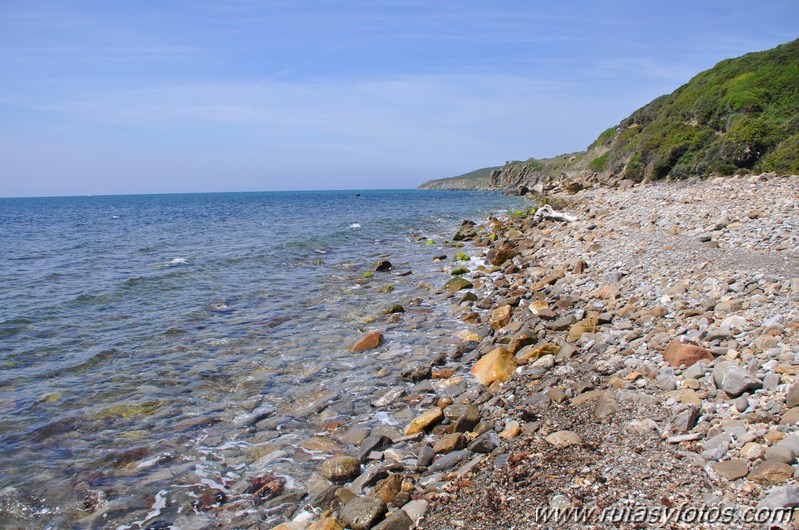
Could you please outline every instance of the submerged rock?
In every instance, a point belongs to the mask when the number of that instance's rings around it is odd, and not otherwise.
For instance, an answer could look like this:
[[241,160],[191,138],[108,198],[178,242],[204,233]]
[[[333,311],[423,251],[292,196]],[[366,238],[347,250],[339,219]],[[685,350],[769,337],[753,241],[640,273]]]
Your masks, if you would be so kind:
[[323,477],[334,482],[342,482],[355,477],[360,473],[361,465],[360,460],[354,457],[348,456],[336,456],[322,463],[320,472]]
[[367,530],[373,527],[383,516],[387,510],[385,502],[380,499],[375,497],[362,496],[357,497],[346,504],[341,510],[339,517],[340,522],[346,527],[355,530]]
[[380,260],[375,263],[374,268],[374,272],[386,272],[392,270],[393,266],[390,261],[386,260]]
[[422,361],[416,361],[407,364],[403,369],[400,375],[402,379],[407,381],[416,382],[429,378],[432,372],[431,366],[427,363]]
[[379,332],[375,331],[371,331],[362,336],[350,347],[349,351],[354,352],[363,351],[376,348],[383,342],[383,335]]
[[443,289],[453,292],[466,289],[470,289],[474,287],[472,283],[464,278],[460,277],[455,277],[444,284]]

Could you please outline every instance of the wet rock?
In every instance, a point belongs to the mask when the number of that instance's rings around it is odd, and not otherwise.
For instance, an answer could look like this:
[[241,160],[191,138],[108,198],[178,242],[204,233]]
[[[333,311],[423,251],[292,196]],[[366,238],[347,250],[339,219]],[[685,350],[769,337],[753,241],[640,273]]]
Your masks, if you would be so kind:
[[405,389],[401,387],[394,387],[388,391],[379,398],[372,403],[372,406],[378,408],[382,408],[387,406],[396,401],[400,397],[405,393]]
[[429,468],[430,473],[435,473],[441,471],[445,471],[461,463],[471,457],[472,453],[468,450],[461,450],[449,453],[436,460]]
[[[294,522],[288,522],[277,525],[271,528],[271,530],[303,530],[304,526]],[[174,527],[170,524],[165,522],[160,522],[153,523],[144,528],[146,530],[167,530]]]
[[480,435],[471,442],[468,446],[468,450],[476,453],[489,454],[500,445],[500,439],[496,432],[490,431]]
[[675,338],[667,346],[663,354],[663,359],[676,369],[682,365],[689,366],[701,361],[712,361],[714,358],[710,352],[701,347],[689,344],[684,344]]
[[491,351],[476,362],[471,368],[470,373],[482,384],[487,386],[496,381],[504,382],[508,380],[513,374],[516,368],[516,362],[514,356],[507,351],[504,347],[499,347]]
[[557,447],[562,448],[583,443],[581,437],[573,431],[567,430],[563,430],[550,434],[544,439],[549,443]]
[[321,475],[328,480],[335,482],[342,482],[353,478],[359,474],[361,462],[357,458],[349,456],[336,456],[324,461],[321,467]]
[[414,523],[406,513],[402,510],[397,510],[384,520],[373,528],[373,530],[409,530],[413,527]]
[[395,499],[401,490],[403,479],[402,475],[398,474],[391,474],[386,478],[378,482],[370,493],[371,496],[379,498],[387,504],[393,503]]
[[339,516],[340,522],[346,527],[356,530],[367,530],[373,527],[383,516],[387,510],[385,503],[380,499],[373,497],[368,497],[361,496],[354,499],[346,504],[341,510]]
[[383,336],[380,332],[372,331],[365,334],[356,341],[349,349],[350,352],[358,352],[376,348],[383,342]]
[[402,305],[398,304],[393,304],[382,311],[383,316],[384,315],[388,315],[400,313],[404,313],[405,311],[404,307]]
[[513,354],[515,354],[525,347],[534,344],[538,340],[533,336],[525,332],[520,332],[513,336],[510,342],[507,346],[508,351]]
[[509,305],[503,305],[492,311],[490,316],[491,324],[494,329],[498,329],[504,327],[510,322],[512,314],[513,308]]
[[380,434],[372,434],[363,441],[358,450],[358,458],[361,462],[365,461],[371,452],[379,450],[387,446],[391,445],[392,441],[390,437]]
[[400,375],[403,380],[414,382],[417,382],[430,377],[432,371],[431,367],[428,363],[420,361],[416,361],[407,364],[402,370]]
[[[379,480],[387,476],[389,464],[383,463],[375,463],[364,470],[348,487],[348,488],[354,495],[361,494],[365,488],[374,484]],[[346,504],[351,499],[346,499],[348,500],[342,504]]]
[[344,530],[344,528],[335,518],[331,517],[326,517],[319,520],[308,526],[306,530]]
[[450,280],[444,284],[443,289],[448,290],[446,291],[454,292],[466,289],[470,289],[474,287],[472,283],[464,278],[460,277],[457,277]]
[[374,272],[386,272],[392,270],[393,266],[388,260],[380,260],[375,263],[374,268]]
[[421,499],[413,500],[405,504],[402,509],[409,517],[414,522],[412,523],[417,524],[421,518],[425,516],[429,505],[428,501]]
[[406,428],[404,432],[405,435],[412,435],[423,431],[439,422],[443,418],[443,414],[440,408],[436,407],[426,411],[414,418]]
[[793,467],[781,462],[770,460],[766,460],[755,467],[749,474],[747,478],[752,481],[763,485],[774,484],[781,484],[785,482],[793,476]]
[[338,438],[341,442],[359,447],[370,434],[372,430],[365,426],[352,426]]
[[486,254],[486,258],[489,264],[493,266],[501,266],[507,261],[517,256],[518,252],[513,246],[503,246],[502,247],[490,249]]
[[557,354],[559,352],[559,348],[552,344],[546,343],[538,346],[527,346],[518,351],[516,355],[517,363],[520,364],[527,364],[535,361],[544,356]]
[[761,382],[744,368],[730,361],[721,361],[713,370],[713,377],[717,387],[725,392],[732,397],[736,397],[747,391],[760,388]]
[[466,437],[461,433],[452,433],[441,437],[433,446],[433,451],[437,454],[445,454],[457,450],[463,449],[466,445]]
[[715,472],[729,481],[737,480],[737,479],[745,477],[749,472],[748,465],[745,460],[737,459],[712,463],[711,466]]
[[425,445],[419,450],[417,460],[417,465],[421,467],[425,467],[429,466],[432,462],[435,456],[435,450],[430,445]]

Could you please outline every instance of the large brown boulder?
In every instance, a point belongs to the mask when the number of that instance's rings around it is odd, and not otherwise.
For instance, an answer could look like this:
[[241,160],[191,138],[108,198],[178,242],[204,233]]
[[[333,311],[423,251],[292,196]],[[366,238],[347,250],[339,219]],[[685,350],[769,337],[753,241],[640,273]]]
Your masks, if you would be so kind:
[[515,257],[520,253],[512,246],[508,245],[504,245],[500,247],[488,250],[486,257],[490,265],[495,266],[500,266],[507,261]]

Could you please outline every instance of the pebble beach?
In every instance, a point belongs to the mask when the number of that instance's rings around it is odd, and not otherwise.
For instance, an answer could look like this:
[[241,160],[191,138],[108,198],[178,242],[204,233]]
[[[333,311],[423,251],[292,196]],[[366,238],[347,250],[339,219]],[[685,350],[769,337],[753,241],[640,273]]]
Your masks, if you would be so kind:
[[[319,479],[294,514],[274,530],[338,528],[368,529],[649,528],[794,528],[793,508],[799,506],[796,457],[799,453],[799,236],[799,176],[765,175],[588,188],[573,195],[557,191],[508,217],[465,222],[452,240],[464,243],[454,258],[441,256],[442,287],[424,286],[464,324],[430,360],[406,363],[399,383],[371,404],[375,412],[401,422],[395,429],[344,424],[333,436],[347,448],[327,458],[319,467]],[[351,346],[367,353],[383,339],[376,327]]]

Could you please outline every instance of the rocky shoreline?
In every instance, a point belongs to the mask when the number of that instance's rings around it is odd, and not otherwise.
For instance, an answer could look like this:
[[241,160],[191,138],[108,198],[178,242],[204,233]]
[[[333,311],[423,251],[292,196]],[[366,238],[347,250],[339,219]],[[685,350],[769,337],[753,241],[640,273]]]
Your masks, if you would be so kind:
[[[549,197],[530,210],[480,225],[465,221],[453,240],[472,243],[444,261],[454,277],[442,287],[464,327],[429,363],[411,362],[401,373],[405,383],[392,388],[373,404],[374,409],[404,423],[404,428],[348,426],[336,436],[353,451],[326,459],[302,509],[274,530],[453,528],[642,528],[660,525],[670,528],[792,528],[792,509],[798,506],[799,392],[799,177],[759,176],[636,185],[627,189],[595,188]],[[547,520],[550,508],[571,516],[582,514],[583,520]],[[380,344],[379,333],[371,333],[358,348]]]

